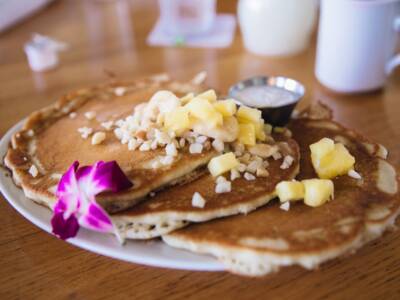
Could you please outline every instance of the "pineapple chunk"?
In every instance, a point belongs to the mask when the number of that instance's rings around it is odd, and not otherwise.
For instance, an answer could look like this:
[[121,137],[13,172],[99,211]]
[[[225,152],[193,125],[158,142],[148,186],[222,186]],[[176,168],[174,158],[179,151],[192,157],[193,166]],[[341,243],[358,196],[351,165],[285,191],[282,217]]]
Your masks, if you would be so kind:
[[322,138],[321,140],[315,143],[310,145],[311,155],[312,153],[312,158],[315,157],[317,163],[318,158],[320,158],[328,154],[334,150],[334,142],[332,139],[328,138]]
[[215,157],[211,159],[208,165],[208,168],[211,174],[215,177],[220,175],[235,168],[239,165],[239,161],[236,159],[235,155],[231,152]]
[[208,100],[209,102],[213,102],[217,101],[217,96],[214,90],[212,89],[209,90],[198,95],[197,96],[197,97]]
[[279,183],[278,183],[276,187],[276,192],[281,202],[291,201],[295,201],[300,200],[304,198],[304,187],[302,183],[298,181],[283,181]]
[[256,144],[256,133],[254,124],[250,123],[241,123],[240,125],[239,123],[238,141],[243,144],[251,146]]
[[236,113],[237,109],[236,104],[233,99],[229,99],[227,100],[215,101],[217,102],[213,103],[214,108],[220,113],[221,113],[223,117],[228,117],[232,116]]
[[263,131],[264,129],[264,132],[270,135],[272,132],[273,127],[272,126],[271,124],[264,124],[263,127],[264,125]]
[[317,207],[322,205],[331,199],[334,195],[334,185],[332,181],[328,179],[309,179],[307,180],[303,180],[302,182],[304,186],[304,192],[305,194],[304,199],[304,203],[309,206],[313,207]]
[[240,106],[237,112],[237,117],[239,121],[240,122],[245,123],[247,122],[258,123],[262,120],[261,115],[261,111],[257,109],[251,108],[244,106]]
[[182,105],[184,105],[191,101],[194,97],[194,93],[189,93],[184,96],[180,98],[180,101]]
[[211,127],[215,127],[223,124],[223,118],[221,114],[216,110],[212,104],[206,100],[201,98],[195,97],[187,104],[184,107],[188,109],[191,115],[198,119],[211,125]]
[[189,113],[187,109],[183,107],[179,107],[174,110],[170,112],[165,114],[164,127],[168,130],[172,130],[179,134],[184,131],[190,128],[190,126]]
[[262,118],[261,121],[255,124],[255,130],[256,138],[261,141],[265,141],[266,139],[266,135],[264,129],[264,121]]
[[316,172],[320,178],[327,179],[333,178],[342,175],[347,174],[349,170],[354,169],[355,158],[352,156],[343,144],[339,143],[334,144],[332,140],[325,138],[314,144],[310,145],[311,153],[311,158],[313,166]]

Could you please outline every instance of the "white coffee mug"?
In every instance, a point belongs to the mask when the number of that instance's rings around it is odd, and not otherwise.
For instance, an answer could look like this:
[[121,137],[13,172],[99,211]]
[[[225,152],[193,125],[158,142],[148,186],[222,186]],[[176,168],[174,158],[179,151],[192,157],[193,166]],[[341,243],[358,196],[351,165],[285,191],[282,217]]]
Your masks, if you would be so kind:
[[307,46],[316,21],[317,11],[317,4],[316,0],[239,0],[238,5],[238,17],[245,47],[251,52],[259,55],[274,56],[284,56],[296,54],[304,50]]
[[394,55],[400,29],[400,0],[322,0],[319,26],[315,72],[318,80],[325,86],[337,92],[350,93],[370,91],[381,88],[384,84],[387,77],[400,62],[400,54]]

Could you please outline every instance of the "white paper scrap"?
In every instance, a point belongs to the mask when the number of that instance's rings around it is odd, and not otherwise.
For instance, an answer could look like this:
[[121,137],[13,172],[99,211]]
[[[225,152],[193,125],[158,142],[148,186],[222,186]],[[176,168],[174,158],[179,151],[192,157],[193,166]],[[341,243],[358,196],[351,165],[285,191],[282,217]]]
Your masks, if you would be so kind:
[[57,66],[59,61],[58,56],[58,52],[64,51],[68,48],[67,44],[56,40],[46,36],[34,33],[31,40],[24,45],[24,49],[27,56],[30,68],[34,71],[40,72],[48,70],[53,68]]

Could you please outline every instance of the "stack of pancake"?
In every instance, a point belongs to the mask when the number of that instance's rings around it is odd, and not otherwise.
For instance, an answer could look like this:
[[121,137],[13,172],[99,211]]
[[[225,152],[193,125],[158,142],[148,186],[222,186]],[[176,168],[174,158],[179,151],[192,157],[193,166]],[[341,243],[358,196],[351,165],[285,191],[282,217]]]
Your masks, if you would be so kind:
[[[387,228],[391,227],[400,211],[400,199],[396,171],[386,160],[387,152],[383,146],[371,143],[363,137],[331,120],[329,110],[321,106],[306,111],[298,118],[292,120],[288,126],[293,135],[273,133],[274,140],[285,143],[294,162],[287,168],[281,168],[282,160],[271,160],[268,167],[269,177],[258,177],[250,181],[240,177],[234,181],[232,191],[228,193],[218,193],[214,192],[215,180],[204,167],[218,154],[211,149],[198,154],[182,153],[172,165],[166,168],[154,169],[146,167],[163,150],[131,151],[109,131],[104,143],[93,147],[89,139],[76,138],[78,129],[90,126],[91,130],[101,130],[109,120],[118,120],[131,114],[135,105],[148,100],[158,90],[169,90],[180,96],[190,92],[197,93],[204,90],[203,86],[192,82],[182,83],[158,77],[130,82],[120,82],[70,93],[53,105],[31,114],[20,132],[14,135],[4,163],[12,170],[15,183],[22,188],[28,198],[52,208],[56,200],[55,191],[60,177],[75,160],[79,161],[81,165],[90,165],[99,160],[107,161],[116,160],[133,184],[133,188],[116,194],[106,193],[99,195],[96,200],[110,213],[114,223],[123,237],[130,239],[147,239],[160,237],[169,245],[195,252],[211,254],[223,262],[227,270],[243,275],[254,276],[265,275],[284,266],[296,264],[308,268],[314,268],[323,262],[356,249],[372,239],[379,237]],[[275,187],[279,182],[294,179],[307,179],[317,177],[311,163],[309,145],[325,137],[342,142],[356,159],[355,167],[362,176],[361,180],[346,176],[340,176],[334,179],[335,192],[334,200],[316,208],[309,207],[300,202],[293,203],[288,211],[280,209],[279,203],[275,199]],[[207,200],[204,207],[192,206],[192,197],[197,191]],[[89,111],[96,113],[96,122],[92,122],[85,113]],[[32,164],[37,168],[33,177]]]

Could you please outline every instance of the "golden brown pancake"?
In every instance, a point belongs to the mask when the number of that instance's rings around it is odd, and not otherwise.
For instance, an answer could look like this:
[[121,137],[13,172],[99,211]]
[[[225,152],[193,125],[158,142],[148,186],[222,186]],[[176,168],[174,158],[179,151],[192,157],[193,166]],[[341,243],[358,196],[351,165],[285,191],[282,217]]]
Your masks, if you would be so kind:
[[280,210],[278,202],[272,202],[247,215],[234,216],[201,224],[195,224],[162,237],[168,245],[201,253],[207,253],[217,257],[229,271],[248,276],[261,276],[277,270],[283,266],[299,265],[309,269],[317,267],[321,263],[345,253],[353,251],[369,241],[378,237],[389,227],[393,225],[396,218],[400,212],[400,195],[398,189],[398,178],[394,169],[386,160],[385,150],[382,146],[368,142],[365,138],[328,119],[318,120],[308,118],[295,120],[290,125],[294,139],[299,142],[301,157],[299,179],[312,178],[316,177],[311,163],[309,145],[324,137],[328,137],[344,143],[356,160],[355,170],[361,174],[363,180],[357,180],[346,175],[334,179],[335,195],[333,200],[318,208],[309,207],[300,202],[291,203],[290,211]]
[[[215,192],[215,179],[209,173],[187,184],[172,187],[158,193],[128,210],[117,213],[112,216],[113,221],[117,226],[121,235],[127,238],[140,239],[146,239],[153,238],[185,226],[192,222],[204,222],[213,219],[241,213],[245,214],[265,204],[275,197],[274,191],[276,184],[283,180],[291,180],[297,175],[299,167],[299,155],[297,142],[280,134],[275,136],[276,142],[287,142],[289,153],[295,160],[289,168],[284,170],[280,168],[283,158],[275,161],[271,156],[267,170],[271,174],[267,177],[257,177],[252,181],[248,181],[242,177],[232,181],[232,192],[219,194]],[[205,207],[201,208],[192,206],[192,197],[195,192],[200,193],[206,200]]]
[[[51,208],[55,201],[55,190],[61,176],[75,160],[82,165],[89,165],[101,160],[105,161],[116,160],[124,172],[133,183],[133,188],[116,194],[104,194],[97,197],[97,201],[109,212],[115,212],[131,206],[140,201],[150,192],[171,184],[175,184],[181,180],[187,181],[193,177],[199,167],[207,163],[216,153],[212,151],[205,151],[201,154],[192,155],[187,152],[181,153],[171,166],[158,169],[145,169],[146,162],[161,154],[165,154],[164,150],[160,149],[144,152],[138,150],[129,152],[127,145],[122,145],[112,131],[106,131],[106,140],[101,144],[92,146],[90,138],[83,139],[77,129],[83,127],[90,127],[95,131],[100,130],[105,131],[100,122],[120,119],[132,114],[134,106],[138,103],[148,101],[155,92],[162,89],[167,89],[179,95],[199,91],[201,86],[189,83],[181,83],[173,81],[162,81],[155,79],[146,79],[133,82],[118,83],[87,89],[80,90],[67,95],[53,105],[31,114],[26,121],[22,130],[13,136],[10,148],[5,158],[5,165],[12,170],[15,183],[23,188],[26,196]],[[28,171],[34,164],[39,172],[37,176],[32,176]],[[95,119],[90,120],[84,116],[85,112],[96,112]],[[124,87],[126,94],[117,96],[117,87]],[[76,117],[70,118],[70,112],[76,112]]]

